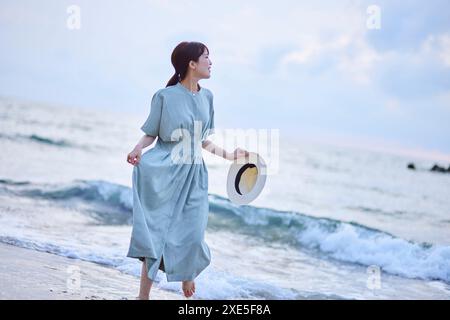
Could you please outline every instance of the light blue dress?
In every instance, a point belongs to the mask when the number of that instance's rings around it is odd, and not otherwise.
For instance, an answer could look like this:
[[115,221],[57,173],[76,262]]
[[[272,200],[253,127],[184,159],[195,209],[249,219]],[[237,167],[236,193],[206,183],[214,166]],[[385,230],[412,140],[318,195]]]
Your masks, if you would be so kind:
[[201,87],[199,92],[193,93],[179,83],[159,90],[153,95],[149,116],[140,129],[148,135],[158,136],[154,147],[143,153],[140,162],[134,166],[132,176],[133,204],[133,228],[127,257],[137,258],[147,261],[147,272],[149,279],[155,280],[159,269],[165,272],[167,281],[179,281],[192,280],[210,264],[211,256],[209,248],[204,239],[204,233],[207,225],[209,209],[208,194],[208,171],[201,153],[201,143],[210,135],[214,133],[214,118],[213,95],[209,89]]

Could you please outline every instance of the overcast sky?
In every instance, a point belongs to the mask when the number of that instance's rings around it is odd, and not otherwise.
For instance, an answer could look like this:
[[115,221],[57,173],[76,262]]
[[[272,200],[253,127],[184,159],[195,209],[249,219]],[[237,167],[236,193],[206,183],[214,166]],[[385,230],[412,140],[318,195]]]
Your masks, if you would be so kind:
[[[450,154],[450,4],[449,0],[407,1],[208,1],[150,1],[49,1],[0,0],[0,95],[61,104],[133,113],[146,118],[153,93],[164,86],[174,72],[169,59],[173,49],[180,41],[201,41],[209,47],[212,64],[212,77],[199,83],[212,90],[215,98],[216,124],[217,128],[272,128],[302,137],[311,136],[371,141]],[[81,29],[70,30],[67,26],[69,5],[77,5],[81,10]],[[373,3],[380,8],[380,29],[368,28],[367,23],[374,15],[366,9]]]

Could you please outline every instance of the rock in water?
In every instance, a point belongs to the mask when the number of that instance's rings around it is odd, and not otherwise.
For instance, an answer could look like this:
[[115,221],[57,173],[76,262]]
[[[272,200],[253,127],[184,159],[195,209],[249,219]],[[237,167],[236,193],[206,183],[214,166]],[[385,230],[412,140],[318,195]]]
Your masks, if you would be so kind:
[[430,171],[443,172],[447,172],[447,170],[443,167],[440,166],[436,164],[430,169]]

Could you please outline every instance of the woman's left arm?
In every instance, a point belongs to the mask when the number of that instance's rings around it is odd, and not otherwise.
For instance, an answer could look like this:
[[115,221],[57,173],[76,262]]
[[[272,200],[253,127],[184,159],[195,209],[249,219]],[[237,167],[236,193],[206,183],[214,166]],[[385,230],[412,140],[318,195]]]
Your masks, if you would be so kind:
[[227,160],[233,161],[240,157],[244,156],[248,156],[249,152],[245,150],[240,148],[236,148],[233,153],[228,152],[222,148],[218,146],[211,141],[209,140],[205,140],[202,144],[202,148],[208,151],[213,154],[220,156]]

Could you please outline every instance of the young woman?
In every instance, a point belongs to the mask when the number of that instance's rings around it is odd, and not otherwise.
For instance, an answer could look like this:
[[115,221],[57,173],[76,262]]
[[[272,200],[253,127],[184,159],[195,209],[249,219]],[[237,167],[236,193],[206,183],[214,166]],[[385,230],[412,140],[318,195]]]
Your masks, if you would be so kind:
[[[175,69],[175,73],[164,88],[158,90],[153,96],[149,116],[141,128],[145,134],[127,157],[127,162],[134,165],[132,177],[133,201],[133,228],[127,257],[137,258],[143,262],[142,266],[139,299],[149,299],[150,289],[159,269],[166,273],[167,281],[182,281],[182,289],[186,297],[191,297],[195,292],[195,278],[210,264],[211,258],[209,247],[204,240],[204,233],[207,223],[209,210],[208,193],[208,172],[197,146],[231,161],[241,157],[248,157],[248,151],[238,148],[231,154],[205,138],[214,132],[214,112],[212,92],[198,84],[198,80],[210,78],[211,64],[208,47],[198,42],[180,42],[172,52],[171,61]],[[158,136],[156,145],[141,156],[142,149],[152,144]],[[191,147],[183,150],[182,162],[179,156],[180,146]]]

